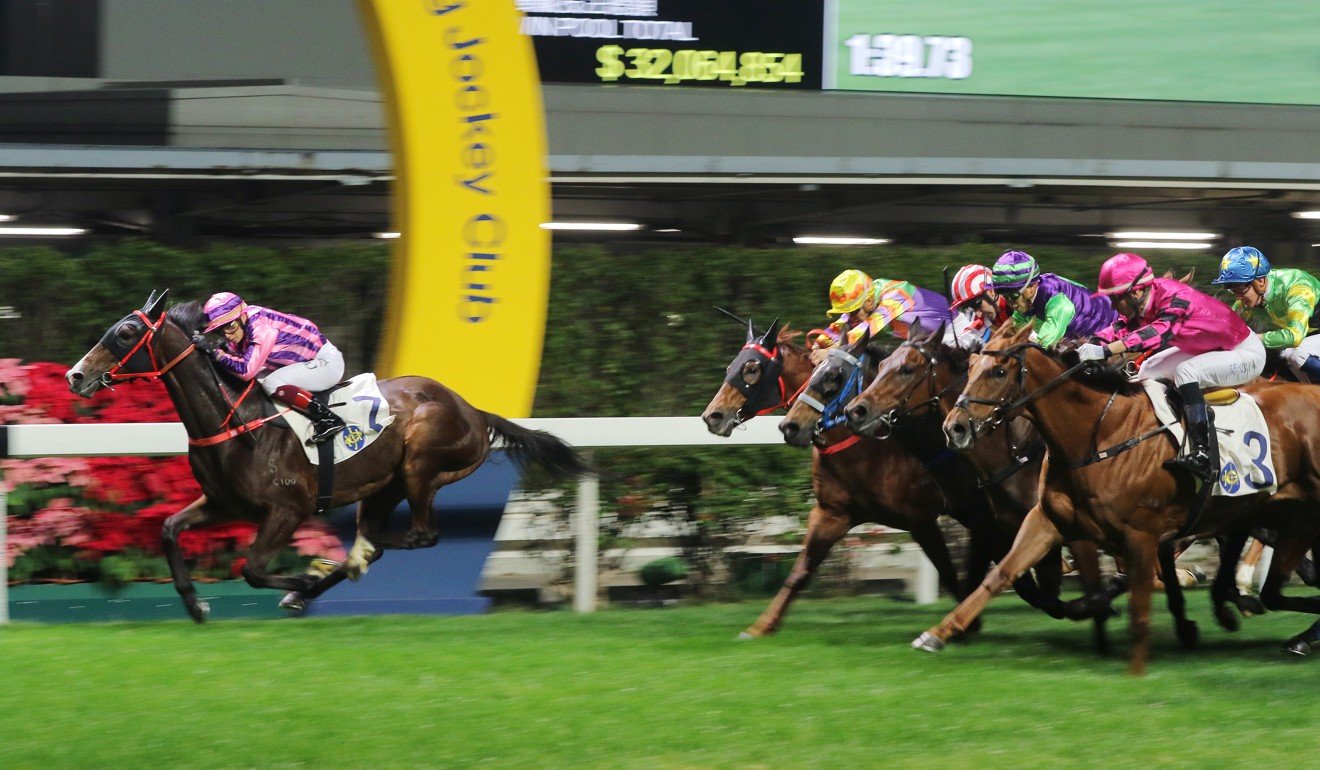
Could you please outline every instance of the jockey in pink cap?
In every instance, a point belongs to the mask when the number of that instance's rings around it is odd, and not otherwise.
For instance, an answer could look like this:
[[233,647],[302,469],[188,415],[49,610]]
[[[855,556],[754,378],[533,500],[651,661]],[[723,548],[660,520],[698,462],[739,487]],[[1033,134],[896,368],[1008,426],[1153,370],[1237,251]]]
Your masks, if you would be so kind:
[[[313,392],[329,389],[342,379],[345,368],[342,354],[319,330],[315,324],[303,318],[246,303],[230,291],[213,294],[203,307],[207,321],[202,334],[193,336],[194,343],[207,352],[224,368],[242,380],[251,380],[260,376],[261,386],[271,397],[306,414],[314,423],[311,442],[321,442],[339,433],[346,425],[326,405],[312,399]],[[225,343],[221,345],[203,335],[223,332]]]
[[1172,461],[1211,484],[1218,476],[1217,448],[1210,440],[1209,419],[1201,388],[1206,387],[1237,387],[1259,376],[1265,364],[1265,350],[1258,336],[1224,303],[1174,279],[1156,278],[1146,260],[1135,254],[1122,253],[1109,258],[1100,269],[1099,292],[1110,297],[1119,315],[1113,326],[1096,333],[1094,339],[1104,344],[1089,343],[1077,348],[1081,360],[1097,360],[1134,350],[1151,353],[1141,365],[1135,380],[1171,379],[1182,396],[1191,448],[1188,456]]

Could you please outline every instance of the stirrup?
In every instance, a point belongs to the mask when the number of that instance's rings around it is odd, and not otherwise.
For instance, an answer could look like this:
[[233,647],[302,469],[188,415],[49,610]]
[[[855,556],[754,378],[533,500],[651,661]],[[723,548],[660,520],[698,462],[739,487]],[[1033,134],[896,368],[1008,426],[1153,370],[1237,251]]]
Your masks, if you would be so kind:
[[1211,464],[1211,458],[1206,457],[1204,462],[1198,461],[1194,455],[1181,455],[1165,462],[1165,468],[1179,468],[1186,471],[1195,478],[1207,484],[1213,484],[1217,482],[1218,476]]

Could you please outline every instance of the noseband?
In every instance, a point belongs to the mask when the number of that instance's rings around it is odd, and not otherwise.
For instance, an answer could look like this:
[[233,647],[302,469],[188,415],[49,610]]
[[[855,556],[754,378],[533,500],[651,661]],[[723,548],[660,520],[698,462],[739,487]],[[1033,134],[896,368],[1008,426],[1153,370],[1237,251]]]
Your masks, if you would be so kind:
[[840,360],[851,369],[839,391],[828,403],[823,403],[805,391],[815,377],[810,379],[796,399],[808,405],[821,414],[814,427],[812,442],[818,446],[823,446],[823,434],[847,420],[842,408],[862,391],[863,362],[842,348],[835,347],[828,350],[828,357]]

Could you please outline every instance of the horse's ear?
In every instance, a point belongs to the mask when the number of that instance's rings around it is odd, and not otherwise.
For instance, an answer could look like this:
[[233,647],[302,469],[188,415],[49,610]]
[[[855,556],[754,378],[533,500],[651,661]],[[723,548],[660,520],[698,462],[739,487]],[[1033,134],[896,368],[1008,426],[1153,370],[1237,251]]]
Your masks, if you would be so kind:
[[149,317],[155,317],[159,313],[161,308],[168,293],[169,289],[167,288],[158,295],[155,290],[151,292],[141,311]]
[[1196,267],[1194,264],[1183,277],[1179,279],[1180,282],[1189,285],[1193,283]]
[[759,344],[767,350],[773,352],[777,346],[780,324],[780,320],[777,316],[768,329],[762,337]]
[[1012,343],[1026,342],[1033,331],[1033,325],[1029,322],[1015,328],[1010,335],[1010,339]]

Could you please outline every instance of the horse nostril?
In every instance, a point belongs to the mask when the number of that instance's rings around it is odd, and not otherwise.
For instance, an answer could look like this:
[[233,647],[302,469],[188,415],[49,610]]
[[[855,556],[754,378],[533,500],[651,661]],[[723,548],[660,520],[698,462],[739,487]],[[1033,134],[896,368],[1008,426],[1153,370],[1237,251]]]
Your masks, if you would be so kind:
[[66,377],[70,385],[78,385],[83,379],[83,374],[79,372],[69,372]]
[[849,419],[855,422],[860,422],[865,419],[868,413],[868,409],[863,405],[858,405],[848,411]]
[[716,425],[723,420],[723,416],[722,412],[714,411],[706,414],[704,418],[705,422],[709,425]]
[[785,422],[780,424],[780,430],[785,436],[791,438],[797,435],[800,429],[800,428],[796,423],[790,422]]

